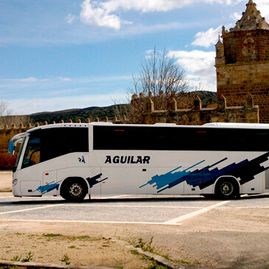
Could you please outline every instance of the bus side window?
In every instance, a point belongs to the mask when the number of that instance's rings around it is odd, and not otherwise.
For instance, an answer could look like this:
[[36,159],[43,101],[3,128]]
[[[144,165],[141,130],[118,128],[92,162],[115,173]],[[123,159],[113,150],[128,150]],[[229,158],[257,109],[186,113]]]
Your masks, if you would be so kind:
[[36,164],[40,163],[40,138],[36,137],[30,137],[29,141],[28,142],[24,157],[23,161],[22,168],[28,167],[33,165]]

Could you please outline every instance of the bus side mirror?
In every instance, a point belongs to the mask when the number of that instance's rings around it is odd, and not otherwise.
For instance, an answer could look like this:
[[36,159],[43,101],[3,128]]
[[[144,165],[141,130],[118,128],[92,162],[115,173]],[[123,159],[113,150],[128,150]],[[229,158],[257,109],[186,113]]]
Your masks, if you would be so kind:
[[8,144],[8,150],[9,154],[13,155],[15,151],[15,147],[13,142],[11,139]]

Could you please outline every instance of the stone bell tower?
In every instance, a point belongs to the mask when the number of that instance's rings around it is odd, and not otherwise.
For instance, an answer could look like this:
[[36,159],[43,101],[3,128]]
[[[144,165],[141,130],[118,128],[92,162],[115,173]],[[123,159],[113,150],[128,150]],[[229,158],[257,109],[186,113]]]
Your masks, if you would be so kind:
[[246,4],[246,10],[242,14],[242,18],[236,22],[235,27],[227,31],[224,26],[222,30],[222,35],[216,45],[216,59],[215,63],[217,75],[217,92],[219,97],[223,96],[226,98],[228,106],[240,105],[244,106],[246,101],[251,96],[255,104],[259,106],[260,115],[259,113],[260,122],[265,123],[269,123],[269,25],[261,15],[260,11],[257,10],[256,4],[251,0]]

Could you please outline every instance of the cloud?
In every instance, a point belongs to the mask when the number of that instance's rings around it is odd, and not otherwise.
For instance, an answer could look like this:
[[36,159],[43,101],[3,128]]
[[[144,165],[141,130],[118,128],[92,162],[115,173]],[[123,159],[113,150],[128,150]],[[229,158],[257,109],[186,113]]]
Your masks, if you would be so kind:
[[[190,51],[180,50],[171,50],[167,52],[167,56],[175,60],[178,65],[185,71],[185,78],[187,82],[190,87],[190,90],[199,90],[216,91],[216,78],[215,73],[216,73],[214,65],[215,63],[215,51],[210,51],[194,50]],[[145,51],[146,59],[151,54],[153,50],[149,50]]]
[[181,8],[185,6],[190,4],[192,1],[186,0],[179,0],[181,1],[175,0],[138,0],[140,1],[134,0],[112,0],[105,2],[103,5],[105,9],[111,11],[109,12],[114,12],[118,10],[123,10],[127,11],[132,10],[141,12],[145,13],[154,12],[164,12],[169,11],[175,8]]
[[76,19],[76,16],[72,14],[68,14],[65,19],[66,19],[67,23],[69,24],[73,24]]
[[269,4],[268,0],[256,0],[255,2],[257,5],[257,9],[261,11],[261,15],[266,17],[268,24],[269,22]]
[[23,83],[33,83],[38,82],[39,79],[35,77],[27,77],[25,78],[19,79],[16,81]]
[[109,14],[109,10],[107,10],[103,7],[101,6],[97,6],[97,4],[93,4],[92,5],[91,0],[85,0],[82,4],[82,9],[80,15],[81,21],[89,25],[93,25],[101,27],[105,27],[112,28],[116,30],[119,30],[121,26],[121,22],[119,17],[115,15],[111,14]]
[[192,45],[197,46],[205,47],[209,47],[216,44],[218,39],[218,36],[221,32],[221,28],[220,26],[214,29],[212,28],[209,29],[205,32],[199,32],[195,35],[195,39],[192,43]]
[[243,15],[237,12],[234,12],[230,17],[233,19],[231,20],[237,21],[241,19],[242,16]]
[[[189,5],[200,4],[204,3],[205,4],[233,5],[235,5],[243,1],[241,0],[175,0],[108,0],[106,1],[102,0],[98,1],[88,0],[84,0],[81,6],[80,20],[84,23],[93,26],[111,28],[117,30],[121,28],[123,24],[132,24],[132,21],[125,21],[121,19],[119,15],[116,14],[122,11],[134,11],[142,13],[165,12],[171,11],[175,9],[179,9]],[[262,10],[263,16],[269,17],[269,5],[268,0],[257,0],[258,9]],[[66,19],[68,23],[73,23],[75,18],[73,15],[69,14]],[[237,18],[240,16],[237,12],[232,15],[233,18]]]
[[57,78],[61,81],[68,82],[72,81],[72,78],[68,77],[61,77],[61,76]]
[[121,11],[134,11],[142,13],[163,12],[167,12],[176,9],[182,8],[189,5],[202,3],[211,4],[220,4],[229,5],[237,3],[242,0],[110,0],[106,1],[102,0],[98,1],[88,0],[84,0],[81,6],[80,20],[84,23],[93,26],[111,28],[117,30],[121,29],[122,24],[132,24],[131,20],[126,22],[121,19],[120,16],[115,14]]
[[223,4],[228,5],[235,4],[241,2],[241,0],[138,0],[140,1],[134,0],[108,0],[110,1],[103,2],[102,6],[110,12],[114,12],[120,10],[124,10],[126,11],[133,10],[145,13],[154,12],[166,12],[171,10],[176,9],[182,8],[189,5],[202,3],[211,4]]
[[[257,9],[261,12],[261,15],[265,17],[268,23],[269,21],[269,1],[267,0],[256,0],[255,2],[257,6],[256,5]],[[236,12],[232,14],[231,17],[234,21],[236,21],[240,19],[241,19],[242,15],[242,13],[241,13]]]
[[216,91],[216,84],[214,63],[215,59],[215,51],[210,51],[208,52],[199,50],[185,51],[169,51],[168,56],[175,59],[178,64],[186,71],[186,77],[194,91],[196,88],[206,90],[212,91]]

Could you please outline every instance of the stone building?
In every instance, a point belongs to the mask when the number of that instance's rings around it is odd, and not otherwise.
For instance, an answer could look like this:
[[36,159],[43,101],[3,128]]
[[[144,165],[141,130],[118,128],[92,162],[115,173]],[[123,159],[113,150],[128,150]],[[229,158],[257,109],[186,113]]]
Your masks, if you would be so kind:
[[[133,96],[131,104],[136,120],[131,122],[147,123],[166,122],[173,122],[179,124],[202,124],[206,122],[219,121],[226,122],[265,123],[269,123],[269,25],[258,10],[253,0],[249,0],[243,13],[241,19],[237,21],[235,27],[228,30],[223,27],[221,36],[216,45],[216,56],[215,63],[217,78],[217,90],[218,102],[209,108],[204,106],[199,100],[199,96],[195,96],[191,102],[189,97],[187,102],[184,94],[179,94],[175,96],[164,96],[165,100],[165,106],[160,108],[155,97]],[[183,102],[188,105],[181,108]]]
[[221,37],[216,45],[216,62],[215,62],[217,77],[217,93],[219,97],[225,96],[228,106],[237,106],[244,105],[246,99],[251,95],[254,103],[259,106],[259,119],[261,123],[269,123],[269,25],[261,15],[260,11],[257,10],[256,5],[252,0],[249,0],[243,13],[241,19],[237,21],[235,27],[228,30],[223,27]]

